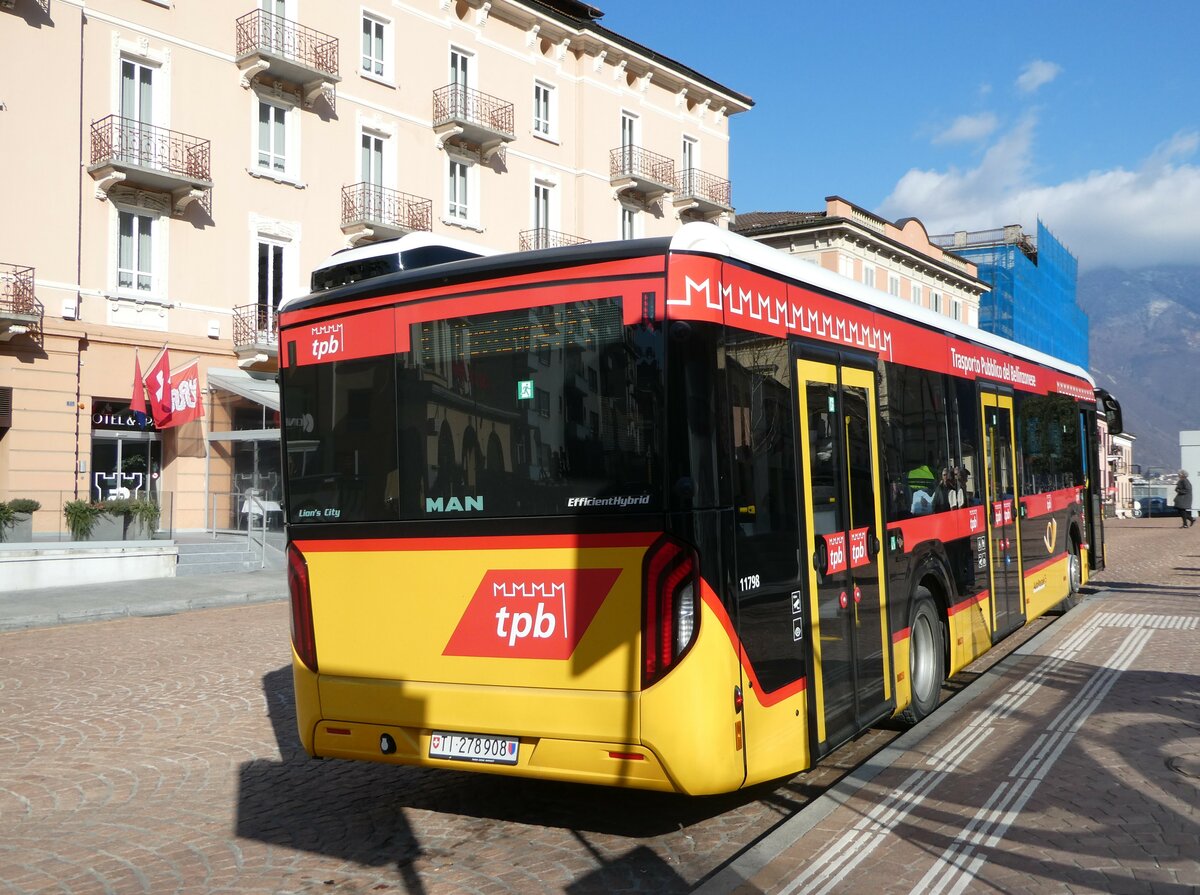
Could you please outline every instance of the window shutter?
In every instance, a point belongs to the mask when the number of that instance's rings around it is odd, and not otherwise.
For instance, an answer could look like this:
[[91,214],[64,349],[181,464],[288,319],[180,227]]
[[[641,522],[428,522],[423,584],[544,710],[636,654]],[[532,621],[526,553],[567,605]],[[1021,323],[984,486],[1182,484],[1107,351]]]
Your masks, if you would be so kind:
[[12,424],[13,392],[13,387],[0,386],[0,429],[6,429],[11,428]]

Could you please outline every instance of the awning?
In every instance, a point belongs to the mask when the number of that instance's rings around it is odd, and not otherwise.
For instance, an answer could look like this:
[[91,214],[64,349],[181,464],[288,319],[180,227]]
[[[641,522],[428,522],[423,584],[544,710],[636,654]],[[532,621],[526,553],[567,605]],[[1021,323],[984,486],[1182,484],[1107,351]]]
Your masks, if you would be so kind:
[[260,404],[274,411],[280,411],[279,389],[274,373],[257,373],[234,369],[210,369],[207,374],[209,387],[216,387]]

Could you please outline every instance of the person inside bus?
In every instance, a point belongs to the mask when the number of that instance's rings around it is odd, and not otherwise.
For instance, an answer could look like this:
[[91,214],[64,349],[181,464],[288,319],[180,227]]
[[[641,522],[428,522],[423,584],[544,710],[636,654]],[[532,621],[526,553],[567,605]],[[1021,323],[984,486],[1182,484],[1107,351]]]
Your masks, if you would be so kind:
[[953,467],[945,466],[941,468],[939,480],[934,490],[932,501],[932,512],[938,513],[958,508],[960,504],[960,496],[961,492],[958,487]]
[[907,483],[912,496],[910,510],[913,515],[924,515],[933,512],[933,495],[936,485],[936,478],[932,468],[927,463],[909,471],[907,478]]

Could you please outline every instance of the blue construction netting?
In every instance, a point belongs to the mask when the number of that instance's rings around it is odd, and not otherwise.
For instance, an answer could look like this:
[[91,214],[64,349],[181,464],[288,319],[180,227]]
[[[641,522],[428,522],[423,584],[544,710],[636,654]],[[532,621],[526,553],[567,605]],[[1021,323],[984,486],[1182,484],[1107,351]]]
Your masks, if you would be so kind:
[[1088,317],[1076,301],[1077,260],[1038,219],[1036,245],[1026,238],[1017,243],[999,243],[971,246],[945,246],[978,266],[978,277],[991,285],[991,291],[981,297],[979,324],[981,328],[1088,369]]

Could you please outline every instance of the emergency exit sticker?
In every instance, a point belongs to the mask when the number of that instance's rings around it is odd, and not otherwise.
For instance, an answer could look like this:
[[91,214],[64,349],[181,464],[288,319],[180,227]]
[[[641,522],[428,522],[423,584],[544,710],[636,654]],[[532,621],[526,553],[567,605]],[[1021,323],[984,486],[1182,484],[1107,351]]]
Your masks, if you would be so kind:
[[531,400],[534,396],[534,384],[533,380],[517,381],[517,400]]

